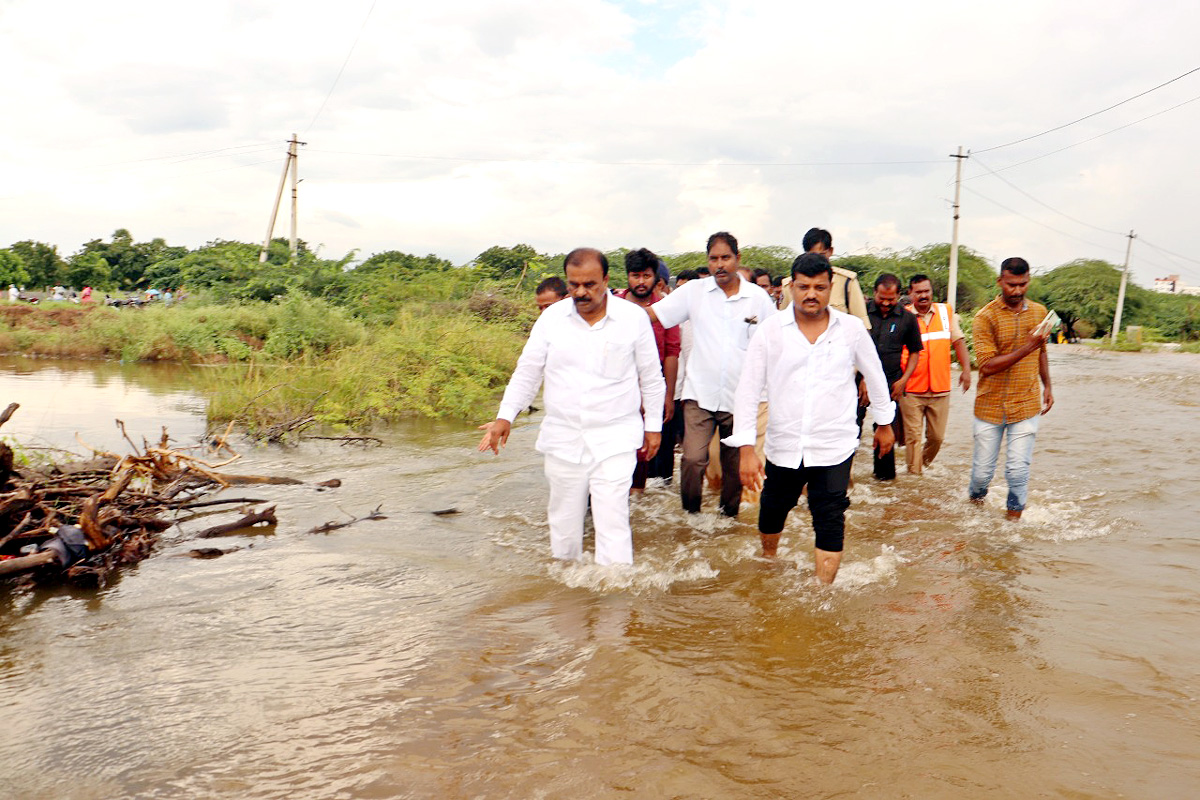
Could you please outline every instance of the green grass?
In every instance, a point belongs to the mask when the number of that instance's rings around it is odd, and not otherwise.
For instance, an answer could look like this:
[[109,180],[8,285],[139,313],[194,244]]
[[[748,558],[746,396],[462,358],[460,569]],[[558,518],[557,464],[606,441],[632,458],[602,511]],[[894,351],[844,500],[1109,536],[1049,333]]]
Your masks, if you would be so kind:
[[321,359],[308,356],[283,363],[256,361],[248,367],[234,365],[213,375],[209,416],[214,424],[234,419],[256,432],[309,414],[326,425],[366,429],[376,422],[386,422],[414,416],[490,419],[499,393],[508,380],[527,335],[528,315],[495,315],[488,320],[479,313],[493,315],[493,305],[474,303],[478,310],[459,304],[441,308],[410,308],[399,311],[390,326],[372,330],[364,340]]
[[275,302],[208,303],[120,310],[105,308],[17,309],[0,314],[0,349],[31,355],[120,359],[126,362],[169,361],[219,365],[217,370],[205,370],[201,390],[210,397],[208,417],[215,424],[233,420],[257,432],[309,415],[328,425],[367,429],[374,424],[410,417],[491,418],[498,395],[510,376],[535,315],[531,299],[518,292],[492,287],[459,299],[409,300],[386,315],[375,312],[375,325],[356,318],[342,307],[297,293]]

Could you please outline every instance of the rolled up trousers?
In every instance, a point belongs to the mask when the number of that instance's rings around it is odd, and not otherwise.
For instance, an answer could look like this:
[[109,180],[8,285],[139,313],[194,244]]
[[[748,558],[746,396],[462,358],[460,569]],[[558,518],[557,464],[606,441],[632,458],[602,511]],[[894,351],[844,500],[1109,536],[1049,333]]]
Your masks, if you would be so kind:
[[570,560],[582,557],[584,520],[590,495],[595,534],[595,563],[602,565],[632,563],[632,537],[629,519],[629,493],[632,475],[636,462],[636,451],[628,451],[597,461],[585,454],[585,463],[578,464],[545,454],[544,470],[549,486],[548,516],[552,554],[556,559]]

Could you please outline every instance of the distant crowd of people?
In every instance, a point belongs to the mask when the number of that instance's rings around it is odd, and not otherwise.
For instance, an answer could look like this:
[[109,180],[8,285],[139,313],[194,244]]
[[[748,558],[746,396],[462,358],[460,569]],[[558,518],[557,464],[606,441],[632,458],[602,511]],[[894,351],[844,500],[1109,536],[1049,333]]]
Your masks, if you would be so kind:
[[[913,275],[906,285],[893,273],[878,276],[871,299],[865,298],[854,272],[832,266],[832,235],[824,229],[809,229],[788,277],[742,266],[736,237],[717,232],[706,241],[707,266],[671,276],[663,260],[644,247],[626,254],[627,286],[617,292],[609,285],[607,256],[592,248],[578,248],[564,257],[564,278],[549,277],[536,287],[538,317],[493,421],[485,426],[478,450],[498,453],[508,440],[512,422],[543,388],[545,412],[535,447],[545,458],[551,550],[556,559],[576,559],[582,555],[584,519],[590,504],[595,530],[596,564],[632,564],[629,495],[643,490],[649,477],[673,481],[676,445],[680,450],[680,496],[684,511],[699,513],[706,476],[719,487],[719,513],[735,517],[747,492],[760,492],[758,525],[764,557],[775,557],[786,518],[805,492],[815,535],[815,577],[831,584],[841,564],[852,462],[868,412],[873,424],[873,474],[878,481],[896,478],[895,446],[904,445],[907,472],[918,475],[935,459],[944,440],[953,381],[950,362],[957,361],[962,392],[972,386],[971,358],[953,306],[935,301],[929,276]],[[995,472],[1002,440],[1007,440],[1007,518],[1019,519],[1026,505],[1033,446],[1040,416],[1053,406],[1042,306],[1026,299],[1030,265],[1022,258],[1008,258],[1000,265],[997,297],[976,314],[973,329],[978,378],[968,499],[982,504]]]
[[[43,300],[87,304],[94,301],[94,292],[92,286],[85,286],[79,291],[56,284],[44,297],[39,293],[26,293],[25,288],[10,283],[8,293],[9,303],[26,302],[36,304]],[[104,297],[104,304],[111,306],[139,306],[151,303],[161,302],[169,307],[176,299],[176,293],[169,289],[163,291],[153,288],[114,298],[106,293]]]

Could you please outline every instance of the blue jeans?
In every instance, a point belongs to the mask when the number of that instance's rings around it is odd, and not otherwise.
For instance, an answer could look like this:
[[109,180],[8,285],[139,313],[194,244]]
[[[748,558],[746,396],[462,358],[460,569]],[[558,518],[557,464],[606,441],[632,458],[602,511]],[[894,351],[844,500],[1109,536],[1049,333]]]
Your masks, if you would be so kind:
[[1035,438],[1039,426],[1040,414],[1028,419],[1013,423],[994,424],[975,418],[973,427],[974,437],[974,448],[969,493],[971,499],[981,499],[987,495],[989,485],[994,475],[1003,436],[1007,435],[1007,448],[1005,476],[1009,489],[1006,508],[1011,511],[1023,511],[1027,500],[1029,475]]

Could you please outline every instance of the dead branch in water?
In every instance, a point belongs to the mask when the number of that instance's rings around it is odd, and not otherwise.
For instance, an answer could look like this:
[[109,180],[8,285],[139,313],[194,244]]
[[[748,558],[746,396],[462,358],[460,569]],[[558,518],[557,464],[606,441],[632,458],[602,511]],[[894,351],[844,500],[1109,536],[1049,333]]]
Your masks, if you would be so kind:
[[255,512],[248,514],[236,521],[211,527],[198,533],[196,538],[211,538],[260,526],[273,526],[277,524],[275,513],[275,506],[271,506],[260,512]]
[[[139,447],[120,420],[115,423],[133,452],[122,457],[91,446],[92,459],[41,469],[12,468],[6,485],[0,480],[0,575],[12,576],[28,572],[39,578],[62,579],[85,586],[103,586],[118,567],[142,560],[152,552],[162,532],[177,523],[173,517],[180,509],[262,501],[254,498],[231,498],[206,501],[197,500],[201,494],[239,484],[297,484],[302,482],[284,477],[221,474],[217,469],[241,457],[226,446],[232,457],[216,465],[172,447],[166,428],[154,443],[143,438]],[[213,536],[254,526],[277,524],[273,507],[203,532],[200,536]],[[0,426],[11,417],[18,405],[12,404],[0,414]],[[6,463],[0,451],[0,472]]]
[[365,516],[352,518],[348,521],[342,522],[330,521],[309,530],[308,533],[326,533],[352,525],[358,522],[370,520],[383,520],[388,518],[381,513],[381,506],[377,506],[375,509]]

